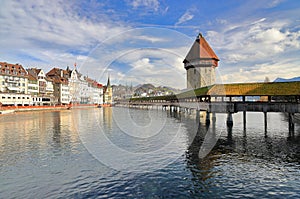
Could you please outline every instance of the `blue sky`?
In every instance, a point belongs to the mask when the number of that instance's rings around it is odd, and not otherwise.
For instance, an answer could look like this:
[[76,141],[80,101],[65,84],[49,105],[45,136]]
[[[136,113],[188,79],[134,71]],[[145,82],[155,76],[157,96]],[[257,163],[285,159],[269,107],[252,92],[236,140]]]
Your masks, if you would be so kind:
[[290,78],[300,75],[300,3],[296,0],[263,0],[259,1],[249,0],[212,0],[204,1],[180,0],[176,1],[166,0],[129,0],[51,1],[24,1],[2,0],[0,10],[0,61],[5,61],[11,63],[19,63],[26,67],[38,67],[48,71],[53,67],[65,68],[70,65],[71,69],[76,61],[79,71],[105,84],[108,74],[114,84],[122,83],[127,84],[153,83],[157,85],[165,85],[180,88],[186,88],[186,74],[182,62],[198,33],[202,33],[221,60],[217,71],[219,83],[248,82],[263,81],[267,75],[272,81],[277,77]]

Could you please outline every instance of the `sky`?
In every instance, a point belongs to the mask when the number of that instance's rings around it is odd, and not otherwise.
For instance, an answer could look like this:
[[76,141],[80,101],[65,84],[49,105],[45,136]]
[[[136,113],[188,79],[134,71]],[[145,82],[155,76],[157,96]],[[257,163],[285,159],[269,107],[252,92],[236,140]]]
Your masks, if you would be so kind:
[[47,1],[25,0],[0,0],[0,61],[22,64],[26,68],[33,67],[42,68],[46,73],[53,67],[64,68],[68,66],[72,69],[76,66],[79,72],[105,84],[109,75],[113,84],[120,84],[135,85],[145,83],[151,83],[157,86],[162,85],[181,89],[186,88],[186,72],[182,62],[200,31],[220,59],[219,65],[217,69],[218,83],[261,82],[267,77],[272,81],[278,77],[289,78],[300,76],[300,1],[296,0],[198,0],[94,0]]

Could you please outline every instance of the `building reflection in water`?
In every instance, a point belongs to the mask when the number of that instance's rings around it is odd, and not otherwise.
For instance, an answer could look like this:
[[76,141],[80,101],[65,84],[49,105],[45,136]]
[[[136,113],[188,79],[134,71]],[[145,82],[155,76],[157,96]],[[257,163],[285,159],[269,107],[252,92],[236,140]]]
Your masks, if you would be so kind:
[[112,107],[104,107],[102,108],[103,110],[103,121],[108,128],[108,129],[112,130]]

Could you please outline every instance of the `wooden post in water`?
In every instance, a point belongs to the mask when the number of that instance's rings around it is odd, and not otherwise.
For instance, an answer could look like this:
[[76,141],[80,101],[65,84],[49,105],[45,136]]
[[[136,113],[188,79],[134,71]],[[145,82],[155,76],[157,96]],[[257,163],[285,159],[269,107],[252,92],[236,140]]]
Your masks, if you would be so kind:
[[210,123],[210,114],[207,110],[206,115],[206,124],[209,125]]
[[196,122],[200,122],[200,111],[196,109]]
[[264,123],[265,135],[267,132],[267,112],[264,112]]
[[216,121],[216,113],[214,111],[212,114],[212,122],[215,123]]
[[[243,127],[245,133],[246,130],[246,110],[244,110],[243,113]],[[243,103],[245,103],[246,99],[245,95],[244,97],[243,95],[242,98]]]
[[243,128],[245,132],[246,130],[246,111],[243,111]]

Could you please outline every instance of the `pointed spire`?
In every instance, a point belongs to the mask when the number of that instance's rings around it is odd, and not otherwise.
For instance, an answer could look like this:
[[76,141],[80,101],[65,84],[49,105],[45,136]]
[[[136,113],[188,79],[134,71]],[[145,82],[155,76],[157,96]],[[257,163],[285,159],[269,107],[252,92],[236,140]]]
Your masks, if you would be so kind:
[[110,85],[110,76],[108,76],[107,87],[111,86]]

